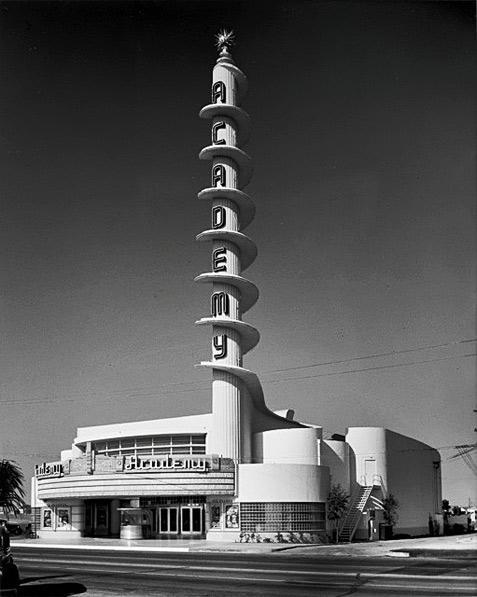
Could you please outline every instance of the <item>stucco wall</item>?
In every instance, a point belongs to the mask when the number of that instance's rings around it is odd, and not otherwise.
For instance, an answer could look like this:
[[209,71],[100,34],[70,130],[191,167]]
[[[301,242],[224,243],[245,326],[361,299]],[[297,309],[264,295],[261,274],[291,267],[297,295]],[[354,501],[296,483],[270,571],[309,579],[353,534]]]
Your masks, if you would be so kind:
[[350,475],[350,447],[345,441],[325,440],[321,444],[321,464],[329,467],[331,476],[330,483],[334,485],[340,484],[343,489],[349,494],[351,493]]
[[441,508],[440,470],[436,471],[439,478],[438,488],[436,492],[434,461],[440,465],[440,454],[428,445],[408,437],[386,430],[386,445],[388,461],[388,491],[394,495],[399,502],[399,518],[396,531],[413,534],[417,532],[427,532],[429,514],[433,515]]
[[356,476],[355,481],[364,486],[365,485],[381,484],[386,491],[387,487],[387,474],[388,470],[386,450],[386,430],[383,428],[371,427],[353,427],[348,429],[346,436],[346,440],[353,452],[355,463]]
[[326,502],[329,491],[329,468],[324,466],[318,466],[299,464],[246,464],[238,466],[238,482],[240,502]]
[[322,433],[321,428],[296,428],[294,429],[284,429],[272,430],[254,434],[253,437],[253,445],[254,463],[261,463],[302,464],[314,465],[318,465],[318,455],[317,442]]
[[[419,441],[382,428],[361,427],[349,429],[346,438],[354,454],[356,462],[356,480],[360,485],[371,484],[373,480],[375,485],[381,484],[384,496],[392,493],[399,503],[398,514],[398,522],[395,528],[395,533],[407,533],[412,535],[427,533],[429,514],[434,515],[441,502],[440,455],[435,449]],[[369,473],[375,466],[373,476]]]
[[124,423],[92,426],[78,428],[75,443],[83,444],[89,441],[98,441],[106,439],[168,434],[183,433],[189,434],[198,433],[207,433],[211,424],[212,414],[203,414],[179,417]]

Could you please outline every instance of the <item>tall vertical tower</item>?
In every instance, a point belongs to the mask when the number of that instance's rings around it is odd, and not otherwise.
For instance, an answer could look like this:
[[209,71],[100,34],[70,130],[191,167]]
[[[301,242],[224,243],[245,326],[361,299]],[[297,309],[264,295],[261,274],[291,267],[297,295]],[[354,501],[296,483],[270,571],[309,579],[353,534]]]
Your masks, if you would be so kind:
[[212,368],[212,402],[213,422],[208,439],[208,451],[242,462],[250,452],[250,439],[242,420],[250,414],[248,385],[257,377],[242,367],[242,356],[258,344],[260,334],[254,327],[242,320],[242,315],[255,304],[258,298],[258,289],[254,284],[242,276],[242,272],[253,263],[257,253],[256,247],[252,240],[242,232],[254,218],[255,210],[253,202],[243,190],[251,179],[252,169],[250,157],[239,147],[247,142],[250,132],[250,120],[248,114],[240,107],[248,88],[246,77],[235,64],[229,51],[233,43],[233,33],[223,32],[216,36],[219,55],[213,70],[211,102],[201,110],[200,117],[211,120],[211,144],[200,152],[200,159],[211,161],[211,185],[200,192],[197,198],[211,202],[211,228],[199,234],[196,240],[212,242],[212,271],[198,276],[196,282],[212,283],[211,315],[201,319],[196,324],[212,326],[212,359],[199,365]]

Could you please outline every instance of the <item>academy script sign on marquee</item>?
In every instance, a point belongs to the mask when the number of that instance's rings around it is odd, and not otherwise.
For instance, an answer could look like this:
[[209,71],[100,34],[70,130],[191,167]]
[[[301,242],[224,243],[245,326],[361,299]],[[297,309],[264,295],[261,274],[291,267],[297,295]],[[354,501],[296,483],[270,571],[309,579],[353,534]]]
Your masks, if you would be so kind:
[[60,477],[66,474],[69,474],[69,461],[67,462],[44,463],[35,466],[35,477],[37,478],[56,477]]
[[119,472],[132,473],[136,472],[138,473],[146,471],[151,472],[183,472],[206,473],[210,471],[220,471],[220,459],[217,455],[199,457],[187,456],[179,456],[177,457],[169,456],[157,458],[152,457],[133,456],[119,457],[116,460],[116,470]]

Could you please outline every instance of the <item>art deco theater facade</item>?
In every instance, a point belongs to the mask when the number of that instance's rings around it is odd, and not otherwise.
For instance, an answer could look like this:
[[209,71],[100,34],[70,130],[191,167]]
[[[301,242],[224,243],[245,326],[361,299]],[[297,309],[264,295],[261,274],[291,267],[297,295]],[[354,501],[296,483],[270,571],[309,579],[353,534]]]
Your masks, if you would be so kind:
[[212,370],[212,412],[208,414],[79,428],[71,449],[63,451],[58,462],[38,464],[32,483],[37,532],[42,536],[58,533],[132,538],[191,537],[233,541],[250,536],[273,540],[318,541],[327,534],[326,504],[331,485],[339,484],[353,497],[343,533],[376,539],[383,497],[390,491],[401,501],[401,530],[412,533],[427,532],[428,516],[438,511],[440,504],[440,484],[439,453],[420,442],[380,428],[350,428],[346,435],[324,440],[321,426],[297,422],[291,410],[272,412],[267,408],[258,375],[243,367],[243,356],[259,343],[259,332],[242,318],[258,299],[258,288],[242,274],[256,258],[256,244],[243,232],[254,218],[254,202],[243,190],[250,181],[252,169],[249,156],[242,150],[250,131],[249,115],[241,108],[247,89],[247,79],[229,54],[230,35],[218,35],[219,56],[213,70],[211,102],[199,114],[211,122],[211,144],[201,151],[200,158],[210,163],[210,185],[197,195],[211,211],[211,227],[198,235],[197,240],[211,243],[211,271],[199,275],[195,281],[211,285],[211,313],[195,323],[212,328],[212,356],[198,366]]

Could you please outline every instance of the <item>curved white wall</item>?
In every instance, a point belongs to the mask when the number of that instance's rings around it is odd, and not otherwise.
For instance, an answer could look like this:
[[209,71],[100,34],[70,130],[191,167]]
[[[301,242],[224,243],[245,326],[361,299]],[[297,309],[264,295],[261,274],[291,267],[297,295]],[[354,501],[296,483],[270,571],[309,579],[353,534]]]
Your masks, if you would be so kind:
[[388,474],[386,447],[386,430],[383,428],[371,427],[356,427],[347,429],[346,440],[352,449],[355,460],[356,468],[356,481],[361,485],[367,485],[380,484],[387,492],[387,472]]
[[187,434],[200,433],[207,433],[212,421],[212,414],[201,414],[170,418],[103,425],[98,425],[78,428],[74,444],[84,444],[89,441],[99,441],[109,439],[116,439],[126,437],[136,437],[154,435],[183,433]]
[[153,473],[145,471],[145,473],[131,473],[80,475],[68,475],[64,477],[37,479],[37,498],[44,501],[53,499],[80,498],[88,499],[101,498],[125,498],[158,495],[234,495],[234,472],[212,471],[206,474],[200,473],[190,473],[186,476],[183,472]]
[[335,485],[340,484],[346,492],[351,493],[351,488],[350,449],[349,444],[344,441],[332,440],[326,440],[322,443],[321,452],[321,464],[329,467],[331,472],[331,485]]
[[253,450],[254,462],[289,464],[318,465],[318,447],[317,443],[321,436],[322,432],[321,428],[291,428],[287,429],[277,429],[253,434]]
[[238,483],[240,502],[326,502],[329,491],[329,467],[300,464],[262,464],[238,465]]

